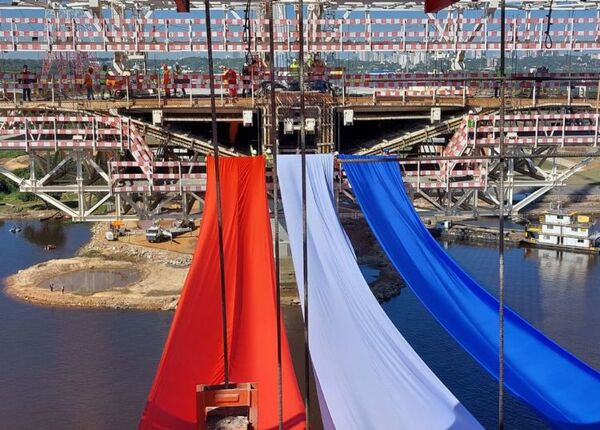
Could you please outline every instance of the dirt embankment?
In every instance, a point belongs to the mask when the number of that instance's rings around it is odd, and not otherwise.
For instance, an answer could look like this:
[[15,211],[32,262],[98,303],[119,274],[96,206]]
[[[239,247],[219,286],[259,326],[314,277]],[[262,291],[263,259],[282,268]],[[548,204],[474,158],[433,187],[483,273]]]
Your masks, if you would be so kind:
[[377,299],[381,302],[385,301],[399,294],[404,284],[402,279],[390,262],[363,217],[355,219],[343,219],[342,223],[354,247],[357,257],[359,265],[366,265],[379,271],[378,278],[374,281],[369,283],[370,288]]
[[[107,228],[105,224],[97,224],[92,227],[92,240],[80,250],[78,257],[59,260],[51,260],[21,271],[6,279],[6,292],[12,296],[26,301],[45,305],[112,308],[119,309],[167,310],[175,309],[191,261],[192,255],[159,248],[147,248],[136,243],[144,244],[138,236],[133,241],[125,240],[109,242],[104,239],[104,234]],[[45,280],[73,272],[95,270],[137,271],[141,274],[139,280],[125,287],[108,289],[93,293],[75,291],[62,293],[58,287],[52,293],[48,287],[41,287]],[[178,239],[178,241],[195,241],[196,232]],[[166,243],[164,247],[174,247],[176,244]]]
[[[175,310],[190,265],[197,238],[198,230],[178,237],[175,241],[149,245],[142,234],[121,237],[118,241],[107,241],[104,237],[107,228],[107,224],[97,224],[92,227],[92,237],[89,243],[80,250],[78,256],[74,258],[48,261],[21,271],[6,279],[6,292],[12,296],[25,301],[46,305],[84,307],[96,307],[120,309]],[[388,261],[363,219],[344,221],[349,236],[356,247],[359,264],[367,265],[379,271],[379,277],[370,285],[378,301],[384,301],[398,294],[403,283]],[[139,279],[124,287],[109,288],[94,292],[82,284],[81,291],[76,288],[62,292],[61,288],[50,289],[47,281],[74,272],[109,271],[137,271],[140,275]],[[282,304],[299,304],[291,259],[284,259],[281,264]]]
[[[155,265],[151,263],[109,260],[101,258],[76,257],[71,259],[57,260],[51,260],[21,271],[7,279],[6,291],[9,295],[25,301],[41,304],[57,306],[98,307],[120,309],[168,310],[175,308],[187,271],[183,269],[165,266],[157,270]],[[91,294],[76,291],[72,292],[61,292],[58,280],[53,291],[40,285],[50,279],[55,278],[59,280],[61,276],[69,273],[94,270],[131,271],[139,272],[140,280],[123,288],[113,288]]]

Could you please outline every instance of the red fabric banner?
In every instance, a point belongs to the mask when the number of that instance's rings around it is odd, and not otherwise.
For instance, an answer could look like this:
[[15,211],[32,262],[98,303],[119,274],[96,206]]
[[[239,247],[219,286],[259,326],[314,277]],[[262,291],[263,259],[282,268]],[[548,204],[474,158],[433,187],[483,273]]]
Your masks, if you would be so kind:
[[433,13],[443,9],[459,1],[457,0],[425,0],[425,13]]
[[[220,158],[226,288],[228,350],[231,382],[256,382],[258,388],[259,430],[276,429],[278,424],[276,297],[271,228],[266,197],[265,157]],[[218,384],[224,381],[223,345],[221,307],[220,260],[219,256],[215,172],[214,159],[210,156],[207,160],[208,181],[205,208],[197,246],[194,256],[139,428],[148,429],[191,430],[195,428],[196,414],[196,384]],[[285,331],[282,331],[283,415],[285,429],[303,430],[305,426],[303,404],[293,368]]]

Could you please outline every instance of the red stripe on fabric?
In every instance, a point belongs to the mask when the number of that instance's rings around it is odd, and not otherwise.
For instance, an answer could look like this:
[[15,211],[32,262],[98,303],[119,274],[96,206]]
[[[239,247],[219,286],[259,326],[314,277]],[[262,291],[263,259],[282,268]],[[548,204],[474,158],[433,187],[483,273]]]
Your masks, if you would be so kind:
[[459,1],[457,0],[426,0],[425,3],[425,12],[428,13],[433,13],[445,8]]
[[[229,364],[231,382],[256,382],[258,387],[258,430],[275,430],[278,426],[278,409],[276,331],[276,294],[271,229],[266,196],[265,157],[220,158],[227,307]],[[196,428],[196,384],[218,384],[223,382],[224,376],[221,306],[220,265],[218,241],[215,172],[214,159],[210,156],[207,160],[208,179],[205,210],[195,253],[139,428],[144,429],[192,430]],[[286,335],[282,334],[282,354],[284,429],[301,430],[305,429],[304,408],[291,360]]]

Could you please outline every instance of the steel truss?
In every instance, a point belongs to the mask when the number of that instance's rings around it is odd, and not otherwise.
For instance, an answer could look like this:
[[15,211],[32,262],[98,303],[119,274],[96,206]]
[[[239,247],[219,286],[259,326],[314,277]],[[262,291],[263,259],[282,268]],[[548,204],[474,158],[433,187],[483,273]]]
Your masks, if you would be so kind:
[[[349,10],[335,14],[335,18],[321,19],[316,12],[305,21],[305,52],[457,52],[466,51],[487,52],[500,50],[500,20],[488,9],[465,10],[459,8],[451,9],[445,14],[416,17],[406,14],[406,10],[393,8],[379,15],[371,8]],[[203,17],[183,18],[164,18],[154,16],[150,13],[140,18],[133,15],[102,17],[94,16],[67,18],[49,16],[43,17],[18,18],[3,16],[0,9],[0,49],[7,52],[26,51],[54,52],[59,51],[98,52],[207,52],[206,23]],[[507,49],[511,51],[594,51],[600,49],[600,9],[591,17],[589,11],[574,10],[571,16],[557,16],[552,19],[549,33],[552,43],[548,45],[546,32],[548,23],[546,17],[529,9],[517,12],[506,20]],[[233,8],[224,8],[221,17],[211,20],[213,31],[213,48],[215,52],[245,52],[247,44],[244,40],[244,19]],[[275,19],[275,50],[279,52],[299,52],[298,19]],[[253,38],[251,47],[254,52],[269,52],[267,21],[254,14],[250,22]]]
[[[505,130],[506,159],[505,164],[506,180],[504,197],[500,195],[498,184],[500,166],[499,141],[499,117],[497,113],[481,115],[466,115],[448,143],[437,152],[430,152],[433,158],[441,156],[448,159],[427,160],[427,156],[423,155],[417,160],[406,160],[400,162],[407,184],[416,197],[422,197],[437,209],[448,214],[471,211],[477,214],[484,206],[497,215],[501,197],[505,202],[506,215],[515,215],[556,187],[564,186],[571,177],[600,155],[598,148],[600,114],[587,112],[571,112],[533,111],[506,115]],[[567,152],[577,156],[567,159],[559,157]],[[430,143],[423,141],[423,145],[431,147]]]
[[[0,150],[22,150],[28,155],[29,171],[26,177],[19,176],[4,168],[0,168],[0,173],[18,184],[21,192],[33,193],[48,204],[62,211],[76,221],[93,221],[117,219],[142,219],[166,217],[187,217],[202,209],[206,177],[205,163],[199,158],[207,153],[208,146],[183,136],[162,133],[155,127],[128,118],[87,114],[61,114],[54,116],[20,116],[14,111],[12,116],[0,117]],[[161,157],[157,157],[145,140],[144,134],[152,136],[161,146]],[[171,144],[188,149],[187,151],[171,151]],[[234,155],[225,150],[225,155]]]

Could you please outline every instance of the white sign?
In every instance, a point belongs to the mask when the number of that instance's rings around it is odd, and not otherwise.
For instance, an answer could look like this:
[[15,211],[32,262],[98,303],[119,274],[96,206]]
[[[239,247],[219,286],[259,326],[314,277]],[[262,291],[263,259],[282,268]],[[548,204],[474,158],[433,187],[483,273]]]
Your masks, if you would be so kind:
[[345,109],[343,112],[343,120],[344,126],[353,125],[354,111],[351,109]]
[[153,125],[162,125],[162,110],[153,110],[152,113],[152,121]]
[[253,111],[251,110],[245,110],[242,112],[243,126],[245,127],[252,126],[253,124]]

